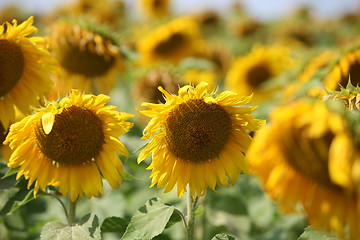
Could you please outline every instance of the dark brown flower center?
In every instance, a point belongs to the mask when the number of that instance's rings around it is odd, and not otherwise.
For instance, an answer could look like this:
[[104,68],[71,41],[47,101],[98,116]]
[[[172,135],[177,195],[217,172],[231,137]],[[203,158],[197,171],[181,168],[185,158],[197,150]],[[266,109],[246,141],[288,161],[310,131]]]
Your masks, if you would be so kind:
[[[352,85],[357,86],[359,83],[360,85],[360,65],[359,61],[355,60],[354,61],[350,63],[349,69],[348,72],[344,73],[343,74],[341,80],[339,84],[344,87],[346,87],[350,78]],[[339,86],[337,86],[337,89],[339,89]]]
[[334,134],[329,131],[323,135],[317,138],[308,136],[305,133],[306,127],[299,129],[298,128],[290,130],[284,141],[281,146],[289,164],[301,173],[316,182],[332,189],[337,190],[341,190],[341,187],[332,182],[329,175],[329,169],[328,165],[329,151],[331,144],[334,138]]
[[206,161],[218,156],[229,139],[229,135],[232,127],[232,123],[229,114],[220,105],[213,103],[207,103],[200,99],[191,99],[177,106],[170,112],[168,117],[166,120],[166,142],[172,154],[181,159],[186,161],[199,162]]
[[265,82],[270,78],[272,77],[272,74],[268,67],[262,64],[254,66],[248,70],[247,75],[247,80],[249,85],[254,88],[258,88],[261,84]]
[[154,48],[154,52],[159,55],[162,56],[166,56],[180,50],[178,49],[180,49],[184,46],[186,42],[186,38],[183,34],[179,33],[173,33],[169,38],[164,41],[160,43]]
[[0,42],[0,97],[4,96],[10,92],[18,82],[22,76],[25,65],[24,57],[22,51],[18,45],[5,39],[1,39]]
[[72,73],[83,75],[90,78],[93,77],[98,77],[104,75],[113,65],[114,67],[115,59],[112,55],[99,55],[92,49],[96,48],[97,43],[93,42],[87,43],[85,47],[81,48],[77,43],[73,42],[67,42],[67,44],[61,45],[61,49],[58,50],[58,58],[61,65],[68,71]]
[[75,165],[86,164],[87,162],[94,161],[101,150],[104,143],[104,135],[102,127],[102,121],[90,110],[85,108],[74,106],[69,107],[71,108],[64,109],[62,113],[55,115],[55,119],[53,127],[49,134],[45,134],[40,121],[36,129],[36,135],[38,144],[44,155],[50,159],[50,160],[59,164],[70,165]]

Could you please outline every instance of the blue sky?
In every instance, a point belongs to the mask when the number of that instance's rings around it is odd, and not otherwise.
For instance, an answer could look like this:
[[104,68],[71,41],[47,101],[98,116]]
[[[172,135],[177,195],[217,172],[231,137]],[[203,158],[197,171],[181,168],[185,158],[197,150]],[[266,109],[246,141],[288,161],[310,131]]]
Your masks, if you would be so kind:
[[[360,1],[356,0],[173,0],[173,7],[180,13],[191,12],[203,9],[216,9],[225,13],[233,2],[240,1],[244,7],[248,10],[249,14],[263,20],[279,18],[291,12],[295,8],[303,4],[306,4],[313,7],[317,15],[321,17],[330,18],[334,16],[337,16],[342,13],[354,11],[360,8]],[[40,12],[47,11],[60,5],[72,2],[74,0],[0,0],[0,8],[8,4],[13,3],[20,4],[32,12]],[[128,5],[133,6],[137,0],[124,0]]]

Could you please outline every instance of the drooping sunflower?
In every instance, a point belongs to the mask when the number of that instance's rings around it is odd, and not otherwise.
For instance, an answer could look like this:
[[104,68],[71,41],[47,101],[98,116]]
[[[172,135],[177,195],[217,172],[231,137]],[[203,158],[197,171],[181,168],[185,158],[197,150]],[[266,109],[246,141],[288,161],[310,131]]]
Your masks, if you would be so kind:
[[30,17],[18,26],[16,19],[11,24],[6,21],[6,32],[4,26],[0,25],[0,122],[6,130],[9,126],[9,124],[15,120],[15,108],[26,114],[31,112],[31,106],[39,107],[39,98],[51,89],[52,83],[49,74],[55,70],[56,61],[47,50],[47,45],[45,40],[40,37],[26,37],[29,35],[37,32],[37,28],[33,26],[34,17]]
[[35,197],[39,189],[44,189],[48,186],[58,187],[63,196],[69,194],[71,201],[75,201],[84,194],[88,197],[97,197],[99,193],[103,195],[103,189],[101,175],[105,178],[113,188],[118,188],[122,180],[121,175],[124,175],[122,163],[116,153],[128,157],[128,151],[124,145],[117,137],[129,131],[132,126],[131,122],[125,122],[133,115],[126,113],[118,112],[116,106],[104,106],[111,98],[102,94],[97,96],[88,94],[83,95],[77,90],[72,90],[71,96],[63,98],[60,102],[48,102],[46,107],[39,109],[37,113],[28,116],[11,126],[10,131],[4,143],[9,145],[13,152],[7,165],[12,168],[20,167],[16,178],[20,178],[23,174],[28,181],[28,188],[35,182],[34,191]]
[[61,66],[61,70],[55,77],[56,90],[62,91],[57,94],[64,97],[68,91],[73,88],[90,93],[102,93],[107,94],[114,87],[117,73],[123,70],[123,58],[120,52],[118,45],[106,29],[88,22],[85,20],[74,23],[70,21],[59,21],[50,28],[49,37],[50,43],[55,56],[58,60]]
[[259,130],[255,136],[247,155],[250,160],[251,169],[260,179],[265,189],[272,198],[279,203],[280,207],[285,211],[302,211],[306,213],[310,224],[323,230],[334,231],[341,236],[347,235],[351,239],[359,239],[360,235],[358,224],[360,210],[359,206],[360,154],[354,131],[344,115],[326,102],[319,100],[314,102],[299,100],[278,108],[271,113],[270,124]]
[[229,186],[228,177],[233,185],[239,174],[248,171],[248,163],[245,154],[252,139],[247,131],[257,131],[264,121],[254,119],[251,114],[257,107],[239,106],[250,102],[252,96],[240,96],[233,92],[225,91],[214,97],[214,93],[209,93],[208,84],[203,82],[194,87],[187,85],[179,89],[178,96],[170,94],[159,87],[166,99],[165,104],[142,103],[148,110],[139,111],[145,115],[152,118],[144,130],[143,138],[150,141],[137,157],[139,163],[151,155],[153,160],[147,169],[152,170],[151,176],[152,180],[151,187],[157,184],[158,188],[165,187],[165,192],[171,191],[176,184],[178,197],[188,190],[192,197],[204,195],[207,188],[215,189],[216,185]]
[[274,89],[263,86],[269,83],[269,80],[280,75],[284,70],[292,68],[295,62],[293,58],[290,57],[290,49],[282,46],[269,46],[255,45],[249,54],[235,59],[225,78],[228,89],[242,95],[248,95],[254,92],[254,100],[260,101],[267,98],[272,95]]
[[342,87],[346,87],[350,77],[353,86],[357,86],[360,82],[360,51],[359,46],[356,47],[349,50],[342,56],[329,74],[324,81],[326,90],[330,91],[333,90],[340,90],[340,84]]
[[171,63],[178,63],[182,58],[190,56],[203,47],[199,27],[196,21],[193,17],[185,16],[173,20],[152,30],[138,41],[138,50],[141,57],[140,61],[144,64],[152,64],[157,61],[167,61]]
[[166,16],[167,15],[170,13],[170,0],[141,0],[140,3],[140,8],[142,12],[142,14],[148,18],[153,19],[154,19]]

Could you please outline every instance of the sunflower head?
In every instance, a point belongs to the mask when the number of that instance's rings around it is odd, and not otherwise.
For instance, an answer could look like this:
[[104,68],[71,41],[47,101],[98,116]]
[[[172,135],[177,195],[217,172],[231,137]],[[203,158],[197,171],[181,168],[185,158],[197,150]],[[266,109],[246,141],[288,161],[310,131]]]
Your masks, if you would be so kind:
[[56,62],[47,50],[47,43],[42,37],[29,37],[27,36],[38,31],[33,25],[33,16],[28,19],[19,25],[15,19],[12,23],[6,22],[6,32],[4,26],[0,25],[0,112],[4,113],[0,115],[0,122],[6,130],[10,123],[15,121],[15,108],[24,113],[30,113],[32,106],[39,107],[39,98],[52,88],[52,83],[49,75],[55,70]]
[[148,71],[145,75],[141,77],[135,85],[133,89],[133,95],[136,102],[140,104],[145,101],[145,102],[158,103],[164,103],[165,101],[162,93],[158,89],[159,85],[168,92],[174,94],[176,93],[179,85],[180,81],[176,75],[169,69],[162,67],[160,68],[156,68]]
[[142,12],[147,18],[154,19],[166,16],[170,13],[170,0],[141,0],[140,5]]
[[52,49],[63,70],[56,76],[56,84],[59,88],[63,87],[66,93],[72,88],[77,88],[82,91],[91,92],[98,92],[107,93],[111,90],[115,83],[116,72],[123,70],[123,59],[118,46],[114,39],[105,27],[98,26],[85,20],[81,20],[75,23],[68,21],[62,21],[58,22],[51,27],[49,38]]
[[226,76],[226,84],[230,90],[234,91],[240,94],[250,94],[254,92],[254,94],[257,100],[268,97],[272,92],[264,87],[271,79],[280,75],[284,70],[292,68],[295,62],[290,56],[290,49],[280,46],[266,46],[256,45],[249,54],[235,59]]
[[334,106],[320,100],[312,101],[298,100],[287,105],[279,107],[272,112],[270,118],[270,124],[258,131],[249,150],[248,155],[253,172],[258,175],[270,196],[278,202],[284,211],[297,211],[300,207],[308,216],[310,224],[322,229],[334,231],[341,235],[349,234],[350,239],[358,239],[360,235],[358,228],[359,204],[359,188],[360,174],[359,161],[360,153],[354,132],[348,118]]
[[256,131],[263,122],[255,119],[250,115],[257,107],[238,106],[250,102],[251,96],[245,97],[229,91],[222,92],[215,98],[213,92],[209,92],[208,84],[203,82],[194,87],[187,85],[179,89],[178,96],[169,94],[159,86],[159,90],[164,94],[166,102],[162,104],[142,103],[148,110],[139,111],[147,116],[152,118],[144,130],[143,139],[150,139],[150,141],[140,153],[138,159],[139,164],[152,154],[152,161],[148,169],[152,169],[152,182],[151,186],[166,187],[165,192],[170,192],[176,184],[179,198],[187,189],[193,197],[203,195],[208,187],[214,190],[216,185],[229,186],[228,177],[234,185],[239,174],[248,170],[248,165],[245,154],[251,141],[250,131]]
[[346,87],[349,79],[350,78],[353,85],[356,86],[360,83],[360,51],[359,46],[355,46],[346,51],[337,61],[328,75],[324,80],[325,87],[327,91],[336,90],[340,90],[340,86]]
[[97,197],[99,193],[103,194],[102,176],[108,181],[113,188],[117,188],[122,180],[120,175],[124,175],[122,162],[117,155],[117,153],[127,157],[128,153],[124,145],[119,141],[118,136],[124,134],[132,127],[132,123],[126,122],[133,115],[117,112],[115,106],[104,106],[110,99],[105,95],[83,95],[77,90],[73,90],[70,96],[64,98],[59,102],[48,102],[45,107],[40,109],[35,113],[12,125],[4,143],[9,145],[13,152],[7,165],[13,168],[20,167],[16,178],[23,176],[28,180],[28,188],[35,182],[34,193],[36,197],[39,188],[44,189],[48,186],[58,187],[63,196],[69,194],[72,202],[84,194],[88,197]]
[[145,64],[151,64],[157,61],[167,61],[171,63],[178,63],[182,58],[187,57],[193,54],[201,48],[202,44],[199,27],[196,21],[191,17],[186,16],[184,17],[178,18],[158,27],[147,34],[138,42],[138,50],[141,56],[141,61]]

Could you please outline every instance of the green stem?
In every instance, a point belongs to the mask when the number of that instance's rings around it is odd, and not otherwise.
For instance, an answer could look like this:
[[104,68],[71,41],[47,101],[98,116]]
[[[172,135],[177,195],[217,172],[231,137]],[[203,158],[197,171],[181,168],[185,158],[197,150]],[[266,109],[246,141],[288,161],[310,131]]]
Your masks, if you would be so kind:
[[63,201],[61,201],[61,199],[57,196],[53,194],[46,192],[45,194],[48,196],[52,197],[58,200],[62,207],[65,213],[67,220],[69,217],[69,215],[66,207]]
[[197,196],[194,201],[189,190],[188,192],[187,203],[187,222],[186,226],[187,238],[189,240],[195,240],[195,213],[197,201]]
[[68,219],[68,223],[69,225],[73,225],[75,223],[76,207],[76,203],[77,205],[76,201],[72,202],[70,199],[69,210]]

